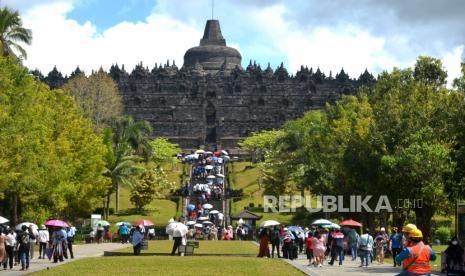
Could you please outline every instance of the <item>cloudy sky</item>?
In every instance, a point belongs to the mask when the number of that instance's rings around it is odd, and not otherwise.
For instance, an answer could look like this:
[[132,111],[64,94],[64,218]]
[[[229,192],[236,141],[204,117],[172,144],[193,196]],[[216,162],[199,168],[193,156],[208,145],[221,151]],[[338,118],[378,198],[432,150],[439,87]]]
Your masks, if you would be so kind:
[[[246,66],[251,58],[265,68],[269,61],[274,68],[283,62],[292,74],[303,64],[313,68],[320,67],[326,74],[339,72],[342,67],[353,77],[358,77],[366,68],[375,74],[383,70],[391,70],[394,66],[403,68],[413,65],[418,55],[429,55],[442,59],[451,79],[459,75],[461,56],[465,56],[465,1],[459,0],[336,0],[330,1],[308,0],[216,0],[214,6],[214,18],[220,20],[223,35],[229,46],[239,49],[243,58],[242,65]],[[23,19],[23,25],[33,30],[33,45],[26,47],[28,54],[26,65],[46,73],[55,66],[67,75],[78,66],[87,72],[100,67],[107,69],[114,63],[123,64],[129,70],[141,61],[151,69],[156,62],[175,61],[178,66],[182,65],[184,52],[189,48],[198,45],[206,20],[212,17],[212,0],[0,0],[0,6],[8,6],[19,11]]]

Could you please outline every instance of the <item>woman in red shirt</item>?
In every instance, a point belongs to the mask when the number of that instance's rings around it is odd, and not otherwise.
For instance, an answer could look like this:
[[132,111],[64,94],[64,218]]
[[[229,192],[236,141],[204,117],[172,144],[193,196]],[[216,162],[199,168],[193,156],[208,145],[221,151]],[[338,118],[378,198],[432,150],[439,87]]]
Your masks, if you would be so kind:
[[313,240],[313,234],[310,230],[307,234],[307,239],[306,237],[305,243],[307,259],[309,260],[309,264],[308,265],[310,266],[315,263],[314,262],[313,249],[314,251]]

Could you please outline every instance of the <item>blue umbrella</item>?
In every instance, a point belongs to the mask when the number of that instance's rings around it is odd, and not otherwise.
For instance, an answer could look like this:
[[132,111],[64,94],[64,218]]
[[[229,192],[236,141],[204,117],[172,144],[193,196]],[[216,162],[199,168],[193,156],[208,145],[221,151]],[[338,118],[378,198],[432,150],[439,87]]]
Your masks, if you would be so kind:
[[301,233],[303,233],[304,235],[305,231],[299,226],[288,226],[287,229],[292,232]]
[[191,211],[195,209],[195,205],[191,204],[190,203],[187,207],[187,210],[190,211]]

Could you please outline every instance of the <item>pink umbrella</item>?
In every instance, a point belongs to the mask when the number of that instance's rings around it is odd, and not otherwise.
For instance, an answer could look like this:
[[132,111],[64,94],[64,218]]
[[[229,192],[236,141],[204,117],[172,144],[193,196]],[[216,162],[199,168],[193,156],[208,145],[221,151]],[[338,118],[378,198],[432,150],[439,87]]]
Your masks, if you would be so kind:
[[49,220],[45,222],[46,227],[47,226],[62,227],[70,227],[70,225],[65,222],[61,220],[52,219],[54,220]]
[[135,225],[150,226],[154,226],[154,223],[149,220],[137,220],[139,221],[135,221],[134,224]]
[[340,223],[341,226],[347,226],[362,227],[362,224],[356,221],[349,219],[351,220],[345,220]]

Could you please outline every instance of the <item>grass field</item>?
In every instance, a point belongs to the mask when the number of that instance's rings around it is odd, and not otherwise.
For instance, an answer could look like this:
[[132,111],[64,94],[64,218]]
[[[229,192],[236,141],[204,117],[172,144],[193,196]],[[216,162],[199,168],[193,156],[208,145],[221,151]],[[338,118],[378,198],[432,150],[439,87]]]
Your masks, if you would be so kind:
[[[132,222],[139,219],[148,219],[155,223],[155,225],[166,225],[169,219],[181,215],[181,206],[178,211],[176,202],[169,199],[155,199],[147,206],[144,214],[138,214],[135,209],[133,204],[130,201],[130,187],[122,186],[120,189],[120,210],[118,214],[111,215],[109,220],[112,224],[121,221],[127,221]],[[169,180],[175,183],[175,187],[179,189],[180,181],[180,175],[185,166],[179,163],[174,167],[170,164],[165,166],[165,170],[168,174]],[[113,194],[111,201],[111,207],[114,208],[115,204],[115,195]]]
[[[258,169],[249,162],[236,162],[232,165],[230,165],[230,169],[233,168],[230,172],[232,181],[232,189],[238,190],[239,189],[243,189],[244,195],[242,199],[232,203],[232,213],[235,214],[241,212],[246,206],[252,212],[263,217],[258,223],[265,220],[273,219],[285,224],[290,224],[293,217],[292,213],[267,213],[263,212],[263,189],[259,190],[258,179]],[[249,207],[252,202],[254,207]]]
[[[194,253],[211,254],[258,254],[258,247],[250,241],[211,241],[207,240],[203,241],[199,241],[199,248],[195,249]],[[149,249],[142,252],[146,253],[170,253],[173,245],[173,241],[167,240],[157,240],[155,241],[149,241]],[[128,248],[117,250],[117,252],[132,252],[132,247]]]
[[90,258],[73,262],[44,271],[32,274],[36,275],[125,275],[209,275],[303,275],[300,271],[278,259],[268,259],[245,257],[212,257],[208,256],[196,257],[188,257],[154,256],[139,257],[130,256],[126,257],[110,257]]

